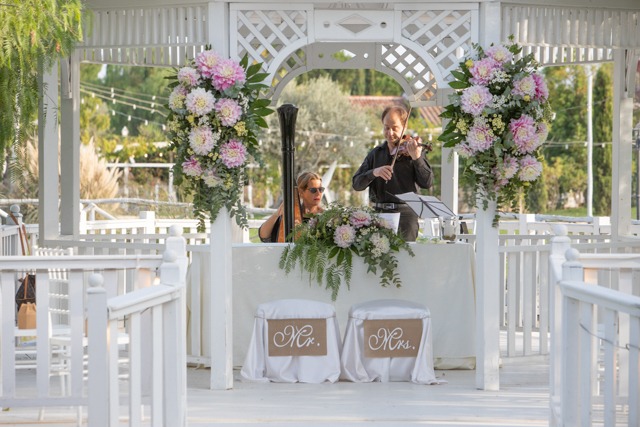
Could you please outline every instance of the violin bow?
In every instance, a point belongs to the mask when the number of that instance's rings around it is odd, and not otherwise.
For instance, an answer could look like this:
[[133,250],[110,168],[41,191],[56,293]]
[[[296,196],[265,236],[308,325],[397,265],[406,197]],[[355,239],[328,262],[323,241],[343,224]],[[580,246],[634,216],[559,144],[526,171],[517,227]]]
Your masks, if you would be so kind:
[[396,151],[391,164],[391,166],[392,170],[394,166],[400,150],[400,144],[404,135],[412,109],[412,106],[410,106],[408,112],[407,117],[403,126],[400,138],[398,144],[396,148]]

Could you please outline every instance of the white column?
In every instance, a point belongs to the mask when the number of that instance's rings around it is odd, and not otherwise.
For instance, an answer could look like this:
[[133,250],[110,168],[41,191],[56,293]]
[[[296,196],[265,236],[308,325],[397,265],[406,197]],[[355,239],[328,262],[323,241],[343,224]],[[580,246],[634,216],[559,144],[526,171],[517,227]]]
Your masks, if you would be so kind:
[[614,68],[613,77],[614,81],[613,100],[613,130],[612,134],[613,140],[612,163],[612,209],[611,216],[612,220],[611,233],[614,240],[621,236],[630,235],[631,214],[632,151],[632,133],[633,91],[629,91],[629,84],[626,77],[627,56],[629,52],[618,48],[614,53]]
[[[483,209],[480,201],[478,208],[476,226],[477,241],[476,246],[476,281],[476,388],[487,390],[499,390],[499,316],[500,310],[499,283],[498,228],[493,226],[493,221],[496,214],[496,203],[489,203],[488,209]],[[484,3],[480,4],[480,43],[484,48],[500,42],[501,16],[500,2]]]
[[496,210],[496,202],[491,202],[486,210],[479,208],[477,212],[476,231],[477,238],[476,247],[476,388],[486,390],[499,390],[499,315],[500,311],[499,280],[498,229],[492,225]]
[[[209,16],[208,20],[209,24],[209,41],[215,51],[224,57],[228,57],[230,54],[230,45],[231,41],[229,27],[229,2],[209,2]],[[235,40],[235,34],[233,38]]]
[[60,234],[77,236],[79,232],[80,212],[80,89],[79,81],[80,77],[80,70],[77,52],[73,52],[69,59],[61,61],[61,72],[61,153],[65,154],[60,156],[60,185],[61,201]]
[[211,285],[210,299],[209,304],[211,316],[210,337],[211,371],[211,389],[231,389],[233,385],[233,365],[232,290],[232,240],[231,219],[226,208],[222,208],[215,221],[211,224],[209,261],[210,267],[210,276],[208,281]]
[[59,180],[58,167],[58,136],[57,121],[58,113],[57,109],[58,91],[58,68],[56,63],[50,70],[45,70],[42,62],[39,67],[38,80],[40,95],[38,114],[38,152],[39,174],[39,203],[38,207],[39,225],[39,240],[41,245],[44,240],[55,238],[59,235],[59,221],[58,210],[59,201],[58,184]]
[[454,213],[458,213],[459,206],[458,204],[459,176],[458,172],[459,166],[459,162],[458,155],[450,148],[446,148],[442,147],[441,170],[441,199],[446,206],[449,206]]

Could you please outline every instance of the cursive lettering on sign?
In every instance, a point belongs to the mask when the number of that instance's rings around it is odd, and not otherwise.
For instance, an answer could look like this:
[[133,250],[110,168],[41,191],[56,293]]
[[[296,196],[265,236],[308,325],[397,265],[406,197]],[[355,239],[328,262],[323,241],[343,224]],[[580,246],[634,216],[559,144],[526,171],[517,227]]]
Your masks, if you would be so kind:
[[315,344],[320,345],[315,343],[315,339],[313,336],[313,326],[307,324],[300,327],[295,325],[287,325],[283,331],[274,334],[274,345],[279,348],[286,347],[306,348]]
[[384,328],[379,328],[376,334],[369,336],[369,346],[373,351],[386,350],[392,351],[399,350],[408,350],[415,349],[415,346],[408,340],[402,340],[403,330],[400,326],[392,329]]
[[268,319],[268,352],[269,356],[322,356],[327,354],[327,336],[326,319],[300,318],[295,319]]
[[[422,340],[423,326],[423,319],[368,319],[363,321],[364,347],[364,353],[365,357],[413,357],[417,356]],[[430,321],[430,318],[424,321]]]

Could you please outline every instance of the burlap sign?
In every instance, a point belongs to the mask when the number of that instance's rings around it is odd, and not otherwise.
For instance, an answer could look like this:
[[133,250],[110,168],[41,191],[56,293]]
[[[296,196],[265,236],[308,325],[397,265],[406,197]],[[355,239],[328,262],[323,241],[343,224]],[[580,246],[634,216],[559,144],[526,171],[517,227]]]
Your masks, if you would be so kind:
[[316,319],[268,319],[268,352],[269,356],[323,356],[327,355],[327,342],[326,319]]
[[385,319],[381,320],[364,320],[364,353],[365,357],[375,358],[386,357],[416,357],[418,353],[422,336],[422,319]]

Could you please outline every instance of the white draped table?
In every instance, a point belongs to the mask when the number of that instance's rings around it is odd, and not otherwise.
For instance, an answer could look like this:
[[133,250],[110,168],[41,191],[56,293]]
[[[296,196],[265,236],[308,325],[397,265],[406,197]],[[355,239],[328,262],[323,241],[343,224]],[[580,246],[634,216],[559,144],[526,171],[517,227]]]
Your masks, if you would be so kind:
[[[336,301],[332,302],[330,292],[314,282],[309,282],[307,273],[296,270],[287,275],[278,266],[284,244],[238,244],[233,246],[233,365],[240,367],[244,361],[252,331],[255,313],[259,304],[278,299],[309,299],[334,303],[342,337],[346,326],[350,307],[354,304],[377,299],[403,299],[420,303],[428,307],[431,313],[433,335],[434,365],[436,369],[473,369],[475,365],[475,330],[474,253],[471,245],[463,243],[449,244],[410,244],[416,256],[412,257],[403,251],[399,255],[399,272],[402,282],[402,288],[380,286],[378,277],[366,272],[366,265],[354,256],[354,266],[350,290],[343,285]],[[188,283],[190,287],[199,286],[201,301],[208,301],[209,287],[204,281],[210,274],[206,253],[194,252]],[[209,332],[211,313],[206,307],[201,306],[202,327],[199,339],[204,357],[209,355]],[[193,345],[194,337],[189,335],[189,344]]]

